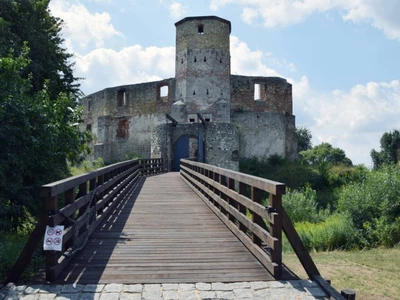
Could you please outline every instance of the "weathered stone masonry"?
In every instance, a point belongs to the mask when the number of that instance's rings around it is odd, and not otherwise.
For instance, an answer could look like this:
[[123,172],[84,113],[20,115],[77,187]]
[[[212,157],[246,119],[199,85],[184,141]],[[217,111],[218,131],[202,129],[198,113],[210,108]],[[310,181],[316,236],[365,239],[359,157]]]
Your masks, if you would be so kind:
[[[117,161],[135,156],[148,157],[164,157],[169,168],[173,170],[174,162],[185,156],[197,156],[207,163],[231,169],[237,169],[239,158],[256,156],[261,159],[276,154],[294,159],[296,154],[295,129],[295,119],[292,109],[292,86],[285,79],[276,77],[240,76],[230,74],[230,59],[229,38],[231,30],[231,22],[215,16],[189,17],[176,23],[176,46],[175,77],[159,81],[108,88],[85,97],[82,101],[84,108],[84,124],[95,136],[93,158],[101,157],[106,161]],[[166,117],[167,113],[179,123],[175,126]],[[205,125],[199,122],[201,118],[206,121]]]

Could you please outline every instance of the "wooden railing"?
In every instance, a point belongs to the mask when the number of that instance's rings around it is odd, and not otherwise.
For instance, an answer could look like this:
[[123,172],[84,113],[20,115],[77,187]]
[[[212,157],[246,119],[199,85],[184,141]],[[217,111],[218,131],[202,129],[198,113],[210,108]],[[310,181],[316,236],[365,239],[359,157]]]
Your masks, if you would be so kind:
[[88,231],[92,232],[107,215],[115,205],[128,196],[139,182],[143,175],[154,175],[163,172],[163,159],[137,159],[114,164],[89,173],[72,177],[42,186],[41,195],[45,202],[46,214],[40,218],[35,228],[12,270],[9,273],[8,282],[14,282],[18,280],[25,267],[29,264],[33,251],[44,236],[46,225],[53,227],[57,225],[64,225],[63,242],[62,251],[46,251],[46,280],[53,281],[61,273],[71,259],[76,248],[82,246],[88,238]]
[[[181,173],[184,179],[228,227],[269,271],[276,278],[280,278],[282,271],[282,223],[280,218],[282,207],[282,196],[285,192],[285,185],[280,183],[216,167],[187,160],[181,160]],[[269,193],[268,209],[262,202],[265,192]]]
[[[282,197],[285,193],[285,184],[209,165],[183,159],[181,159],[180,171],[183,179],[242,242],[249,250],[270,272],[276,279],[280,279],[282,275],[282,231],[284,232],[310,279],[316,281],[325,291],[331,299],[344,299],[320,274],[310,255],[304,246],[291,221],[282,206]],[[267,194],[269,199],[266,204],[263,200],[267,198]]]

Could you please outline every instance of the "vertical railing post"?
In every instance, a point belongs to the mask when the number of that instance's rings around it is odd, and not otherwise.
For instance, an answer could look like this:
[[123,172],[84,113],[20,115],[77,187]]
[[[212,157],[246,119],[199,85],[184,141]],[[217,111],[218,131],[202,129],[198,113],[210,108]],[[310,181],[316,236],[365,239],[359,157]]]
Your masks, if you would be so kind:
[[[252,186],[251,189],[251,197],[252,201],[256,203],[261,204],[262,198],[262,190]],[[260,226],[265,229],[266,227],[264,222],[261,216],[253,212],[252,215],[252,221]],[[259,246],[261,246],[261,239],[253,233],[252,239],[253,237],[253,242]]]
[[[228,178],[228,188],[233,191],[235,190],[235,180],[232,178]],[[230,198],[229,198],[228,202],[230,206],[234,207],[236,203],[236,201]],[[233,215],[231,214],[229,214],[229,220],[234,223],[235,221],[235,219]]]
[[[239,188],[238,193],[241,195],[245,195],[246,193],[246,191],[247,185],[242,182],[239,182]],[[246,215],[246,207],[243,205],[239,203],[237,203],[237,207],[240,213],[241,212],[245,217]],[[247,228],[240,222],[239,223],[239,229],[244,232],[246,232]]]
[[[64,192],[64,205],[66,206],[73,203],[75,199],[74,190],[74,188],[72,188]],[[70,220],[66,219],[63,222],[64,227],[65,225],[64,231],[66,228],[67,227],[72,225],[72,223]],[[72,238],[71,240],[65,243],[65,248],[67,248],[71,246],[72,244]]]
[[[56,280],[55,279],[55,275],[51,270],[52,267],[58,264],[58,255],[56,251],[46,251],[45,265],[46,273],[46,279],[50,281]],[[48,226],[53,227],[55,226],[54,220],[53,216],[57,210],[57,196],[53,196],[49,195],[49,196],[45,197],[45,208],[48,214],[47,223]]]
[[270,206],[278,215],[274,220],[273,225],[271,222],[270,232],[271,236],[279,240],[275,244],[273,249],[271,249],[271,261],[278,265],[277,274],[274,274],[274,277],[278,279],[281,277],[282,271],[282,195],[276,195],[270,194]]

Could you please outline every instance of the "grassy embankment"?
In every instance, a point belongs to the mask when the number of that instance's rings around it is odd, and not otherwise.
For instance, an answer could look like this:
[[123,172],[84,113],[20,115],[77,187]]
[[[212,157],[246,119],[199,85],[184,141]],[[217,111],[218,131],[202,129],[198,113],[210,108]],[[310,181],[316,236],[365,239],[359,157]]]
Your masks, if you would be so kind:
[[[340,292],[343,289],[351,289],[356,291],[356,299],[367,300],[378,299],[382,300],[393,299],[399,299],[400,295],[400,247],[389,249],[375,249],[363,251],[344,251],[322,252],[313,252],[311,255],[319,270],[323,277],[331,280],[332,286]],[[284,253],[283,258],[283,262],[295,273],[302,278],[308,278],[299,261],[294,253]]]

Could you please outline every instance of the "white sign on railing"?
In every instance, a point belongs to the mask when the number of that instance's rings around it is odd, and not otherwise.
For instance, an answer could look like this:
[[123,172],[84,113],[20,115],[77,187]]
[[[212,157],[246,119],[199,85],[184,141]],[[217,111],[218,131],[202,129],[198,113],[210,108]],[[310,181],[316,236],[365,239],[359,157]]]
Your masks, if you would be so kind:
[[62,251],[62,241],[63,237],[64,227],[65,226],[60,225],[53,227],[51,227],[47,226],[45,232],[43,246],[43,250],[48,251]]

